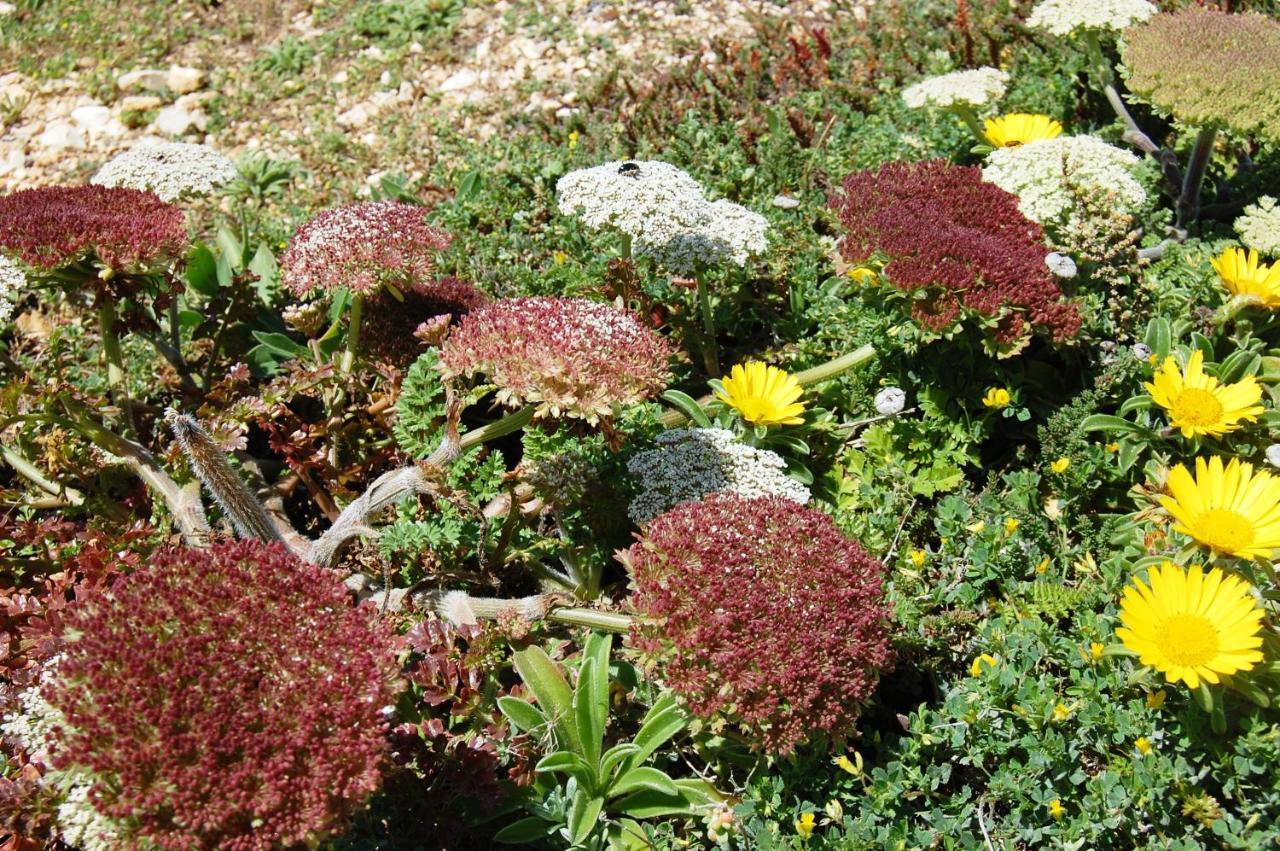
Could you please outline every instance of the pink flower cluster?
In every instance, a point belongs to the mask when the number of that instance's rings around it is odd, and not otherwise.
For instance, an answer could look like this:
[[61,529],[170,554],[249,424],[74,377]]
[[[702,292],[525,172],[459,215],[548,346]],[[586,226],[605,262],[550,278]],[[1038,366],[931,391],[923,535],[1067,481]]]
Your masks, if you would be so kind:
[[366,306],[360,346],[366,355],[400,366],[409,363],[421,353],[425,345],[421,337],[422,326],[437,317],[445,317],[440,323],[441,334],[451,321],[456,324],[463,316],[489,302],[489,296],[471,284],[455,278],[447,277],[432,281],[416,283],[401,292],[401,300],[385,290],[373,297]]
[[450,235],[427,224],[425,209],[415,205],[392,201],[354,203],[323,211],[298,228],[281,259],[282,282],[299,297],[315,289],[331,290],[345,287],[358,294],[371,294],[388,282],[402,289],[431,277],[435,253],[447,247],[451,241]]
[[639,541],[620,557],[630,570],[634,589],[631,604],[641,616],[631,634],[637,648],[660,659],[666,684],[684,697],[690,710],[701,718],[734,721],[760,748],[784,755],[819,732],[838,737],[852,733],[861,704],[873,693],[880,673],[893,663],[887,627],[891,613],[882,596],[883,566],[839,531],[827,515],[780,496],[747,498],[727,492],[679,505],[650,522]]
[[47,187],[20,191],[0,198],[0,247],[33,267],[50,271],[92,255],[112,270],[135,271],[178,256],[184,251],[188,240],[182,211],[148,191],[88,185]]
[[640,402],[664,388],[670,377],[668,362],[674,352],[668,342],[627,310],[581,298],[525,297],[500,300],[467,315],[441,346],[440,369],[446,378],[482,374],[498,388],[498,402],[513,407],[536,402],[538,416],[570,416],[593,422],[611,415],[615,407]]
[[282,546],[247,541],[218,544],[207,550],[174,549],[157,554],[148,566],[121,579],[106,593],[88,598],[69,612],[65,653],[44,696],[64,715],[53,754],[57,767],[87,770],[96,778],[90,797],[96,810],[125,823],[137,845],[170,849],[267,849],[293,845],[333,831],[379,786],[387,726],[382,710],[394,702],[396,691],[392,638],[371,609],[353,607],[342,584],[331,573],[300,561]]
[[952,325],[966,310],[996,324],[991,333],[998,346],[1010,346],[1040,327],[1058,341],[1074,336],[1081,327],[1077,307],[1066,302],[1044,261],[1046,251],[1043,230],[1020,212],[1016,196],[982,179],[982,170],[937,160],[922,162],[893,162],[871,171],[855,172],[844,179],[843,192],[829,200],[847,231],[839,246],[843,258],[855,263],[888,258],[883,272],[893,287],[912,295],[912,318],[934,332]]

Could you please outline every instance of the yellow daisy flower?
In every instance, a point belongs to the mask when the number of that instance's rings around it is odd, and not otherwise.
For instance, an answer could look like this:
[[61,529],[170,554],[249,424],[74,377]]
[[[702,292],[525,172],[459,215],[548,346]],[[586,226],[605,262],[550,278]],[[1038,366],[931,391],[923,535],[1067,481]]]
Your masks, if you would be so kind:
[[1063,126],[1049,116],[1041,114],[1013,113],[984,121],[984,133],[993,147],[1014,147],[1033,141],[1055,138],[1063,133]]
[[802,423],[805,406],[797,401],[804,391],[796,378],[782,369],[759,362],[748,362],[732,367],[730,375],[722,379],[723,392],[717,392],[717,398],[737,410],[745,420],[756,425],[794,425]]
[[1247,252],[1242,248],[1226,248],[1219,257],[1212,259],[1211,263],[1228,291],[1233,295],[1257,301],[1263,306],[1270,309],[1280,308],[1280,264],[1270,265],[1260,263],[1257,251],[1252,249]]
[[805,840],[809,839],[813,833],[815,828],[816,817],[813,812],[808,812],[801,815],[795,822],[795,828],[800,837]]
[[1246,582],[1215,567],[1207,571],[1195,564],[1188,571],[1168,561],[1149,572],[1149,585],[1136,577],[1125,589],[1121,604],[1122,627],[1115,632],[1127,648],[1138,654],[1142,664],[1155,667],[1171,683],[1184,682],[1190,689],[1197,689],[1202,681],[1217,684],[1222,676],[1246,671],[1262,660],[1260,628],[1263,614]]
[[1215,553],[1249,559],[1272,557],[1280,547],[1280,479],[1265,471],[1253,472],[1253,465],[1233,458],[1225,466],[1221,457],[1196,458],[1194,480],[1186,465],[1179,464],[1169,474],[1166,485],[1169,495],[1160,498],[1161,504],[1176,521],[1174,529],[1188,535]]
[[983,405],[991,409],[1000,409],[1008,406],[1011,402],[1011,396],[1008,389],[992,387],[987,390],[982,400]]
[[1184,370],[1180,370],[1172,356],[1166,358],[1153,377],[1153,382],[1144,384],[1155,402],[1168,411],[1170,424],[1181,430],[1183,437],[1190,438],[1200,435],[1218,436],[1240,429],[1240,421],[1255,422],[1264,409],[1259,403],[1262,396],[1262,387],[1251,375],[1235,383],[1223,385],[1214,377],[1205,373],[1203,352],[1196,348],[1192,353]]

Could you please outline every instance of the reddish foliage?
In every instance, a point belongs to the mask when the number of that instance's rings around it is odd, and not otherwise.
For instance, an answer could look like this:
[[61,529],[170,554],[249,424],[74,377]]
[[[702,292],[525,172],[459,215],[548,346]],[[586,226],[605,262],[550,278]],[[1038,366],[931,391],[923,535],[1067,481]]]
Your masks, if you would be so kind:
[[889,258],[883,272],[893,286],[918,298],[912,304],[912,318],[928,329],[941,330],[955,321],[963,309],[999,321],[991,336],[1004,346],[1025,336],[1033,327],[1045,330],[1058,342],[1076,335],[1081,323],[1076,306],[1066,302],[1045,263],[1046,251],[1043,230],[1020,213],[1015,195],[982,180],[980,169],[935,160],[920,163],[894,162],[871,171],[855,172],[845,179],[842,193],[830,199],[847,233],[838,246],[844,259],[859,264],[877,256]]
[[315,289],[348,288],[356,293],[371,294],[387,282],[405,288],[432,275],[434,254],[451,243],[450,235],[427,224],[425,209],[415,205],[392,201],[354,203],[320,212],[297,230],[281,259],[282,282],[299,297]]
[[76,604],[67,614],[67,627],[80,637],[66,643],[56,681],[45,688],[46,696],[65,716],[54,758],[58,767],[83,766],[102,779],[93,788],[94,806],[108,816],[131,819],[136,844],[178,849],[267,849],[300,842],[336,829],[378,786],[385,749],[383,709],[395,700],[392,638],[369,607],[352,608],[346,591],[333,573],[302,562],[281,546],[245,541],[218,544],[206,550],[174,549],[158,552],[148,568],[119,579],[108,594]]
[[633,629],[633,640],[642,651],[661,657],[665,682],[686,698],[690,711],[704,718],[729,717],[764,749],[785,755],[820,732],[839,737],[852,732],[861,704],[873,693],[879,676],[893,661],[886,625],[890,614],[882,595],[883,566],[837,529],[828,516],[780,497],[746,498],[724,492],[679,506],[650,522],[639,542],[622,556],[631,571],[635,590],[631,605],[644,616]]
[[162,201],[153,193],[132,189],[88,185],[47,187],[20,191],[0,198],[0,246],[32,266],[52,270],[92,254],[113,270],[133,271],[180,255],[188,241],[182,210]]
[[429,282],[416,283],[402,292],[402,300],[387,292],[382,292],[370,299],[366,307],[360,344],[365,354],[400,367],[406,366],[425,350],[425,343],[414,333],[427,321],[441,315],[447,315],[452,323],[488,302],[488,296],[473,285],[455,278],[448,277]]

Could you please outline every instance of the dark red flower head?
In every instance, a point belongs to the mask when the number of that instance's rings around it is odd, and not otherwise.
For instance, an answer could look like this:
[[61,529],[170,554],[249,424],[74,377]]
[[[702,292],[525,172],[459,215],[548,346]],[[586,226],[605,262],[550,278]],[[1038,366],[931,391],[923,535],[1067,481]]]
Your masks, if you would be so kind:
[[402,289],[431,277],[434,254],[447,247],[451,241],[450,235],[427,224],[425,210],[420,206],[394,201],[354,203],[322,211],[298,229],[281,259],[282,282],[299,297],[315,289],[331,290],[345,287],[358,294],[371,294],[388,282]]
[[489,297],[474,286],[459,279],[448,277],[414,284],[401,292],[402,299],[385,290],[372,297],[366,307],[360,342],[365,355],[400,366],[406,365],[421,354],[426,344],[415,333],[423,324],[437,317],[448,316],[441,323],[440,333],[451,323],[456,324],[463,316],[489,302]]
[[842,193],[829,199],[847,233],[838,246],[843,257],[854,263],[887,258],[883,271],[890,284],[912,296],[912,318],[929,330],[943,330],[967,312],[996,323],[989,333],[998,348],[1009,348],[1038,328],[1059,342],[1077,334],[1081,322],[1076,306],[1066,303],[1045,262],[1046,252],[1043,229],[1020,213],[1016,196],[982,179],[982,170],[937,160],[922,162],[892,162],[875,170],[852,173],[845,179]]
[[178,849],[267,849],[290,846],[333,832],[379,786],[387,723],[382,710],[396,699],[392,638],[370,607],[353,608],[347,592],[333,573],[302,562],[282,546],[245,541],[219,544],[207,550],[175,549],[158,553],[147,567],[120,579],[109,592],[90,598],[68,614],[65,652],[45,696],[66,719],[56,732],[54,759],[58,767],[88,770],[96,779],[90,799],[98,811],[127,825],[132,846]]
[[139,271],[181,255],[188,241],[182,210],[146,191],[90,185],[47,187],[20,191],[0,198],[0,248],[34,267],[50,271],[92,255],[114,271]]
[[852,732],[861,704],[874,692],[879,674],[891,664],[892,652],[887,630],[890,613],[882,595],[882,565],[839,531],[827,515],[778,496],[750,498],[719,492],[696,502],[686,502],[651,521],[637,543],[621,557],[631,573],[634,590],[631,604],[640,615],[631,635],[637,647],[661,659],[664,681],[685,699],[690,710],[699,717],[735,722],[749,738],[769,752],[785,754],[820,732],[838,737]]

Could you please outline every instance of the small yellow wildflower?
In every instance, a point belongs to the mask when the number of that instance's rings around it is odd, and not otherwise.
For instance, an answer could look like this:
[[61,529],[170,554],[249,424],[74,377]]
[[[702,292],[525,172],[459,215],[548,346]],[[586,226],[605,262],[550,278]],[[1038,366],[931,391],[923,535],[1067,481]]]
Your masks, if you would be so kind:
[[1067,457],[1061,457],[1051,463],[1050,467],[1053,473],[1058,474],[1063,474],[1069,467],[1072,461]]
[[841,755],[834,760],[834,764],[849,774],[856,777],[861,775],[863,762],[860,753],[855,752],[856,762],[845,755]]
[[1065,814],[1065,810],[1060,799],[1054,799],[1048,804],[1049,813],[1054,820],[1061,820]]
[[965,527],[970,533],[978,534],[985,530],[986,526],[985,521],[980,520],[971,524],[970,524]]
[[809,840],[815,828],[816,816],[812,811],[801,815],[795,822],[795,829],[802,839]]
[[1100,661],[1102,659],[1105,648],[1104,644],[1097,642],[1092,642],[1090,645],[1090,655],[1091,661],[1096,662]]
[[1106,452],[1111,453],[1117,453],[1120,447],[1119,443],[1115,442],[1105,444],[1104,448]]
[[1160,710],[1164,705],[1167,695],[1165,689],[1160,689],[1154,692],[1147,692],[1145,699],[1145,703],[1147,708],[1154,711]]
[[864,266],[856,266],[848,269],[847,273],[848,277],[861,284],[874,284],[877,279],[877,274],[874,269]]
[[1046,572],[1051,563],[1050,558],[1046,557],[1039,562],[1035,567],[1036,574],[1042,574]]
[[564,265],[567,261],[568,257],[567,253],[561,250],[559,250],[554,252],[553,257],[553,262],[558,266]]
[[1135,742],[1135,747],[1142,756],[1148,755],[1152,750],[1152,746],[1149,740],[1145,737],[1139,737]]
[[980,677],[984,671],[984,666],[988,669],[993,669],[999,665],[998,661],[994,656],[984,653],[975,658],[970,668],[970,674],[974,677]]
[[1066,720],[1072,715],[1072,709],[1060,702],[1055,705],[1052,715],[1053,722],[1061,722]]
[[579,131],[573,130],[568,135],[568,147],[571,151],[576,148],[578,144],[580,136]]
[[1007,407],[1011,402],[1011,396],[1008,390],[1004,388],[990,387],[986,392],[981,401],[986,408],[997,410]]
[[909,557],[911,561],[916,568],[922,567],[926,559],[926,554],[925,550],[915,549],[910,551]]
[[1007,517],[1004,522],[1004,529],[1007,534],[1012,534],[1017,531],[1020,525],[1020,521],[1012,517]]

